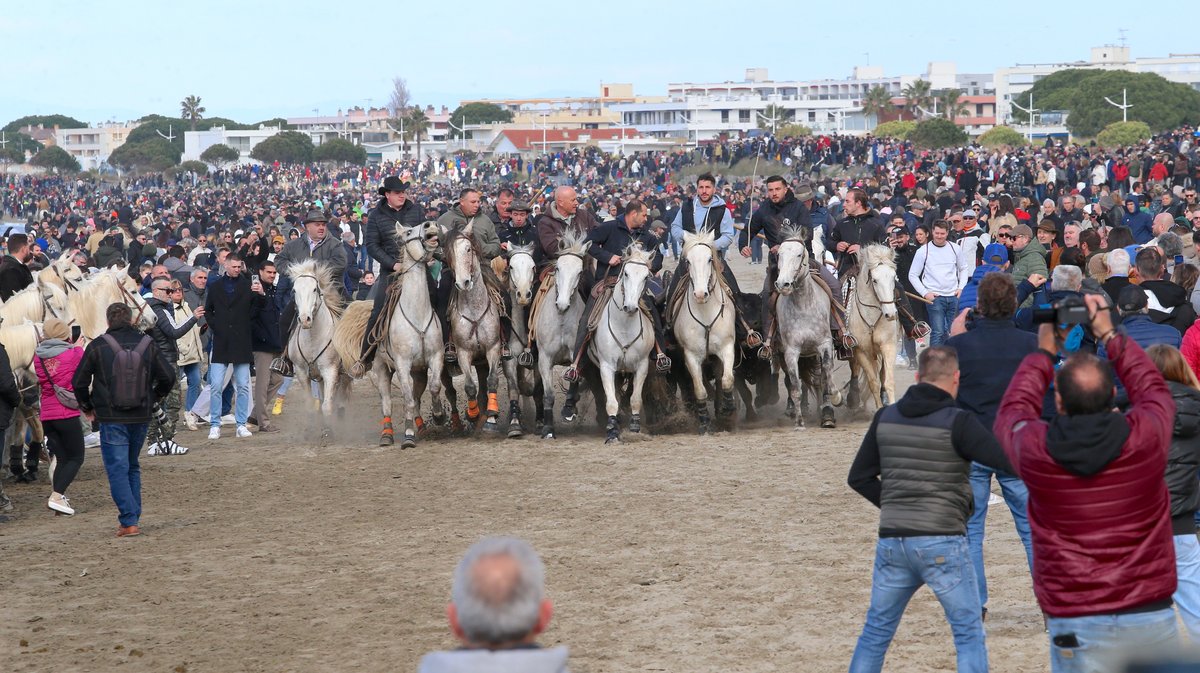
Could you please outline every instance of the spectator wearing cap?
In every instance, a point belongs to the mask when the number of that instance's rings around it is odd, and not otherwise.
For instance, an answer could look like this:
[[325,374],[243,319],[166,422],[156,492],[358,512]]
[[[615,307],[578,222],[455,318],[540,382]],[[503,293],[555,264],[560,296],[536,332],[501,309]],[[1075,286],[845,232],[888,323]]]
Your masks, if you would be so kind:
[[[1053,221],[1048,218],[1043,218],[1035,231],[1036,238],[1042,245],[1044,249],[1048,251],[1052,259],[1056,257],[1056,251],[1060,249],[1057,242],[1058,231]],[[1006,243],[1011,247],[1011,227]]]
[[1028,225],[1019,224],[1013,228],[1013,260],[1012,273],[1014,281],[1018,284],[1033,275],[1048,276],[1049,272],[1045,256],[1046,250],[1039,241],[1035,239],[1032,231]]
[[1126,334],[1144,349],[1156,344],[1164,344],[1179,348],[1182,342],[1182,337],[1179,331],[1168,325],[1154,323],[1150,316],[1147,291],[1136,285],[1128,285],[1117,296],[1117,305],[1121,319],[1121,324]]
[[983,254],[982,264],[976,267],[972,276],[960,294],[958,308],[959,312],[976,307],[978,289],[981,281],[989,273],[998,272],[1003,273],[1008,271],[1009,259],[1007,248],[999,243],[992,243],[987,246]]
[[1165,278],[1166,269],[1165,261],[1158,248],[1150,247],[1137,252],[1135,262],[1140,282],[1139,287],[1145,290],[1149,305],[1149,316],[1155,322],[1172,326],[1181,334],[1187,330],[1197,318],[1197,313],[1191,303],[1189,293],[1181,286]]
[[509,202],[507,209],[507,221],[497,232],[503,257],[507,258],[513,248],[532,245],[534,259],[540,268],[545,262],[545,257],[538,242],[537,231],[529,222],[529,216],[531,209],[528,203],[514,200]]
[[973,209],[965,209],[961,215],[961,219],[956,219],[956,230],[950,239],[960,244],[961,252],[970,268],[974,268],[983,263],[983,251],[991,242],[991,235],[981,227],[978,221],[977,214]]

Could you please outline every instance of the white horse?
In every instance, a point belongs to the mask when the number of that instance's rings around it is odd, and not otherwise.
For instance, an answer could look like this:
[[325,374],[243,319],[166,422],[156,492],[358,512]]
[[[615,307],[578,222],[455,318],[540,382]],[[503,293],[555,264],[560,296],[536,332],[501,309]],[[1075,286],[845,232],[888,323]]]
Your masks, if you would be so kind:
[[40,271],[36,275],[36,280],[43,285],[55,285],[66,294],[77,290],[86,277],[82,270],[72,262],[69,256],[64,254],[52,261],[50,265]]
[[[795,413],[796,429],[804,429],[803,391],[806,383],[821,395],[821,427],[832,428],[836,426],[833,408],[834,396],[831,377],[834,358],[834,349],[829,327],[831,305],[829,297],[812,276],[806,242],[810,234],[808,227],[788,229],[778,251],[778,274],[775,285],[778,296],[775,309],[780,343],[779,351],[787,376],[790,410]],[[806,360],[802,371],[801,359]]]
[[713,232],[685,233],[681,255],[688,262],[688,278],[678,285],[677,292],[685,293],[673,321],[673,330],[692,380],[694,398],[702,435],[710,430],[705,369],[705,362],[712,355],[720,360],[719,386],[721,397],[716,410],[718,416],[731,416],[735,410],[733,397],[734,385],[735,332],[736,308],[719,272]]
[[616,384],[616,374],[633,374],[630,403],[630,431],[641,432],[642,393],[649,366],[649,355],[654,345],[654,329],[650,318],[643,313],[640,303],[651,271],[652,253],[635,243],[625,250],[619,276],[610,296],[601,309],[596,328],[588,349],[589,358],[599,369],[607,416],[606,443],[619,441],[619,425],[617,416],[620,404]]
[[14,294],[0,306],[0,320],[8,324],[19,325],[27,321],[40,324],[50,317],[55,317],[69,324],[71,323],[65,292],[56,285],[50,284],[43,284],[36,279],[33,284]]
[[115,267],[102,270],[79,284],[78,289],[67,294],[67,306],[70,317],[81,327],[82,336],[88,340],[93,340],[107,331],[106,307],[114,303],[124,303],[132,309],[134,325],[143,331],[151,327],[155,321],[154,313],[140,294],[137,282],[127,274],[127,267]]
[[293,293],[299,329],[294,329],[284,351],[295,367],[295,377],[301,388],[311,393],[310,379],[320,381],[322,393],[320,403],[323,425],[323,436],[327,438],[331,435],[329,424],[336,398],[340,406],[339,411],[343,408],[349,392],[349,379],[342,370],[340,358],[332,346],[335,326],[342,315],[344,308],[342,296],[334,282],[333,273],[330,267],[315,260],[309,259],[289,266],[287,273],[293,284]]
[[888,405],[895,401],[894,369],[898,335],[896,298],[897,286],[897,272],[893,249],[882,245],[871,245],[860,248],[857,254],[859,270],[855,280],[855,289],[847,309],[849,330],[858,342],[851,365],[852,373],[851,385],[860,385],[860,375],[864,375],[877,407]]
[[[508,338],[508,349],[511,354],[522,353],[528,341],[528,317],[533,295],[533,286],[538,267],[533,256],[533,244],[524,246],[515,246],[508,251],[507,268],[507,277],[511,307],[511,328]],[[531,372],[524,368],[519,368],[512,358],[502,361],[510,392],[508,428],[508,438],[516,438],[523,435],[520,396],[534,396],[535,386]]]
[[[456,347],[459,366],[466,378],[465,391],[468,398],[466,414],[468,421],[475,422],[480,418],[480,371],[476,365],[486,365],[486,412],[484,431],[498,432],[499,405],[497,392],[501,349],[500,309],[485,281],[481,268],[482,262],[472,235],[459,229],[446,233],[447,262],[454,276],[454,287],[449,318],[452,341]],[[514,381],[510,380],[510,395],[518,390]]]
[[[442,386],[443,366],[443,339],[441,325],[429,300],[426,265],[433,251],[425,245],[423,225],[408,227],[397,224],[396,234],[400,247],[399,261],[402,265],[396,281],[399,294],[391,314],[387,333],[378,344],[370,375],[380,394],[383,418],[380,446],[393,444],[393,406],[391,386],[394,379],[398,384],[401,393],[403,438],[401,448],[414,448],[423,423],[420,414],[420,402],[427,385],[433,402],[433,421],[440,426],[446,421]],[[337,332],[336,346],[347,368],[358,359],[372,302],[354,302],[348,311]]]
[[585,304],[579,293],[579,281],[586,262],[587,252],[591,245],[581,233],[569,229],[564,231],[559,253],[554,263],[553,271],[545,278],[539,292],[544,296],[532,317],[531,328],[538,346],[538,369],[542,390],[542,426],[540,432],[543,439],[555,438],[554,420],[555,390],[557,380],[553,375],[554,365],[571,365],[575,343]]
[[[0,324],[0,343],[4,346],[18,387],[25,391],[38,385],[33,360],[40,335],[38,327],[29,322],[17,323]],[[37,406],[26,406],[23,401],[14,412],[11,422],[3,438],[4,444],[2,448],[10,452],[8,464],[13,465],[20,461],[23,456],[27,429],[31,432],[30,440],[31,450],[39,450],[44,441],[43,429],[39,417]],[[29,462],[37,460],[38,456],[31,455]]]

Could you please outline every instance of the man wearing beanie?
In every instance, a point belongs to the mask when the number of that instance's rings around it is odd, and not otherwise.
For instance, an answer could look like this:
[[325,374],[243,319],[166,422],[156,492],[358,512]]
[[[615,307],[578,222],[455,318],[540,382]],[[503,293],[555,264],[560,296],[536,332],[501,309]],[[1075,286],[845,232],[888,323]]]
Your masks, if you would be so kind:
[[960,294],[958,308],[959,312],[975,307],[977,303],[978,286],[986,274],[994,272],[1007,272],[1009,260],[1007,248],[1002,243],[992,243],[986,246],[982,258],[982,264],[975,269],[971,278]]

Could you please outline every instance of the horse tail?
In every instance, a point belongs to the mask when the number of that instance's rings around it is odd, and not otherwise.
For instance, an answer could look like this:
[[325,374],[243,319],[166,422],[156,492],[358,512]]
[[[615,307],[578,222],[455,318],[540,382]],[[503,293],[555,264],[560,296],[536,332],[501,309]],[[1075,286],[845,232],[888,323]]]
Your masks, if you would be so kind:
[[344,370],[349,372],[354,364],[358,362],[362,354],[362,344],[370,314],[374,303],[368,300],[351,302],[346,308],[341,318],[336,324],[333,337],[333,346],[340,358]]

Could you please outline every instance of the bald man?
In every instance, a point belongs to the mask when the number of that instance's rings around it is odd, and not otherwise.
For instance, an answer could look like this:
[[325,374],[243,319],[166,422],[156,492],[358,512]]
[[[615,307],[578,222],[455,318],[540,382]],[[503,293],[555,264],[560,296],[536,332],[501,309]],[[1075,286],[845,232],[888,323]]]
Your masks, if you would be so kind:
[[447,610],[450,629],[463,646],[455,650],[429,653],[421,661],[417,673],[434,673],[470,671],[523,671],[531,673],[555,673],[567,671],[568,649],[562,646],[544,649],[537,645],[536,639],[548,626],[553,610],[551,602],[545,598],[544,565],[534,549],[521,539],[493,537],[481,540],[470,547],[455,570],[452,588],[452,601]]
[[[570,186],[560,186],[554,190],[554,201],[534,222],[537,238],[543,254],[543,265],[552,263],[558,254],[562,233],[570,228],[585,235],[598,226],[596,219],[587,209],[578,207],[578,199],[575,189]],[[585,264],[579,283],[579,293],[586,298],[590,292],[594,283],[594,271],[591,264]]]

